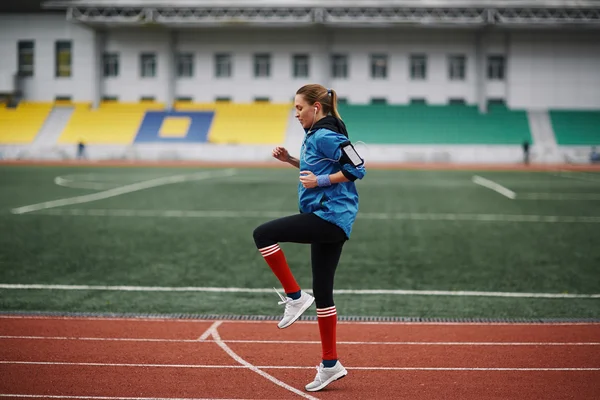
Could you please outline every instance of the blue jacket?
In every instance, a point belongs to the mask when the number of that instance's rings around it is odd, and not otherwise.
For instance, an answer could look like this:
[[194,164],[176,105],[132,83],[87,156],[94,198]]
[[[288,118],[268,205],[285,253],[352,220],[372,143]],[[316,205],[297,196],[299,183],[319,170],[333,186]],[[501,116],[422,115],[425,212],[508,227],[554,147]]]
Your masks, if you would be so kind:
[[364,165],[357,168],[349,163],[343,163],[342,152],[340,145],[348,141],[348,135],[344,123],[332,116],[327,116],[316,123],[311,131],[307,133],[302,144],[300,158],[300,171],[312,171],[315,175],[332,174],[340,171],[351,181],[334,184],[328,187],[317,187],[309,189],[303,187],[300,182],[298,186],[299,208],[301,213],[312,213],[338,226],[345,232],[346,236],[350,238],[352,227],[358,211],[359,199],[354,180],[363,178],[366,172]]

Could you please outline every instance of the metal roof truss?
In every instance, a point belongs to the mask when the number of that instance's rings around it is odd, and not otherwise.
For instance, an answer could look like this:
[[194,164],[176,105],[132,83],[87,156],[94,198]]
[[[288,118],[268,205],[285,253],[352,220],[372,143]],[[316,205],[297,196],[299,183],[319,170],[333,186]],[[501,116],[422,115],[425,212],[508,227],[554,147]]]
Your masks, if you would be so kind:
[[306,7],[195,7],[191,8],[161,7],[124,8],[112,7],[68,7],[67,12],[68,19],[94,24],[149,24],[208,26],[240,24],[247,25],[306,25],[317,24],[341,26],[422,25],[449,25],[466,26],[489,25],[514,25],[518,26],[533,25],[587,25],[600,26],[600,8],[566,8],[534,7],[494,8],[481,7],[465,8],[441,7],[324,7],[320,8]]

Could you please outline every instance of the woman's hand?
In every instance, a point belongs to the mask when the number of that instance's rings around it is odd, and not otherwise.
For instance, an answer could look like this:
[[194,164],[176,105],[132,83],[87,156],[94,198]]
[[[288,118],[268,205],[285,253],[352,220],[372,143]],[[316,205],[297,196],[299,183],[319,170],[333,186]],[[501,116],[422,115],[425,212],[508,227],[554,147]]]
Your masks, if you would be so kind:
[[300,174],[300,181],[305,188],[314,188],[318,186],[317,181],[317,176],[315,175],[310,171],[301,171]]
[[283,162],[289,162],[290,158],[289,152],[283,147],[276,147],[272,152],[273,157]]

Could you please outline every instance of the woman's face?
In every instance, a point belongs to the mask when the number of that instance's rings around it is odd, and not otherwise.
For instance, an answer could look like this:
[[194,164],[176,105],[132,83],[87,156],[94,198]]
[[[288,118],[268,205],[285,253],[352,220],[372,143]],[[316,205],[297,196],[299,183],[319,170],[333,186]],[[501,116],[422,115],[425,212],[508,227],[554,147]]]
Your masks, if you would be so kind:
[[316,116],[315,113],[315,107],[308,104],[302,95],[295,95],[295,101],[296,117],[299,121],[304,129],[310,129]]

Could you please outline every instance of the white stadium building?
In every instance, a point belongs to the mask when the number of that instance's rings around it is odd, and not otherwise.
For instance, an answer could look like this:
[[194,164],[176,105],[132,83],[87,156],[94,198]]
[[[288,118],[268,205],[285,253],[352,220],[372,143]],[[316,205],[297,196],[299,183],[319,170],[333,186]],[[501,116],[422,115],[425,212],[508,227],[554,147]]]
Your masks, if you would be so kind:
[[[600,2],[595,0],[330,0],[326,1],[254,0],[162,0],[54,0],[9,2],[0,6],[0,93],[5,100],[5,132],[0,124],[0,152],[6,158],[72,158],[77,134],[66,132],[95,124],[94,111],[124,107],[134,112],[192,110],[216,111],[213,125],[225,118],[236,118],[235,110],[243,110],[242,104],[263,107],[286,105],[284,131],[263,143],[253,139],[219,139],[218,126],[208,126],[205,143],[159,142],[139,140],[140,121],[125,139],[94,139],[99,133],[82,134],[92,158],[190,159],[209,160],[264,160],[272,143],[297,143],[302,134],[294,120],[291,102],[296,90],[305,83],[319,83],[335,89],[347,113],[356,119],[355,110],[375,120],[396,110],[410,116],[417,108],[425,120],[448,115],[448,107],[463,107],[471,111],[469,126],[477,125],[477,117],[492,126],[490,106],[502,104],[511,119],[521,112],[533,146],[534,163],[585,162],[591,145],[600,144],[600,131],[583,133],[584,139],[564,139],[563,126],[581,113],[586,130],[597,121],[600,108]],[[364,151],[376,162],[519,162],[522,137],[499,140],[446,139],[426,136],[422,144],[409,133],[406,140],[359,137],[369,145]],[[15,115],[22,103],[40,112],[40,122],[22,142],[16,129],[29,114]],[[434,126],[413,127],[417,130],[434,131]],[[249,116],[246,125],[260,124]],[[409,129],[399,121],[399,133]],[[244,109],[240,115],[253,114],[252,109]],[[393,123],[379,129],[395,129]]]

